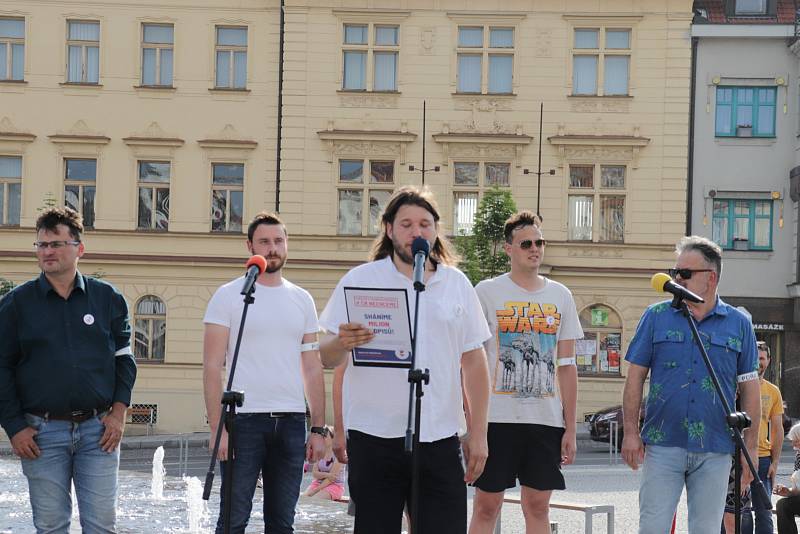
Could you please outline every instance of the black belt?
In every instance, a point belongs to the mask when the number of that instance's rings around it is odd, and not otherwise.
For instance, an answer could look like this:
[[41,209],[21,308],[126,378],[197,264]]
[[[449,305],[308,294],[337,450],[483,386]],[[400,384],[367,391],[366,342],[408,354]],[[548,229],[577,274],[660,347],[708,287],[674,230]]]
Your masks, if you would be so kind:
[[75,423],[83,422],[108,410],[108,406],[107,408],[88,410],[76,410],[71,412],[58,414],[47,412],[38,412],[34,411],[30,413],[36,416],[41,417],[47,420],[52,420],[69,421]]

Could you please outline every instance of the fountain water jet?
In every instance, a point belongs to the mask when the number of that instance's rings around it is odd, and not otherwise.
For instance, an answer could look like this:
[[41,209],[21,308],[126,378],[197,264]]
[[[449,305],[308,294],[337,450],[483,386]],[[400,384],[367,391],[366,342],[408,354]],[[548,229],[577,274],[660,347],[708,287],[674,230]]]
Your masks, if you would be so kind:
[[153,457],[151,487],[151,496],[153,500],[163,500],[164,481],[165,471],[163,464],[164,454],[165,454],[163,446],[159,446],[156,450]]
[[208,518],[208,511],[206,502],[202,498],[203,488],[199,479],[195,477],[182,477],[186,484],[186,494],[188,525],[188,531],[191,533],[200,533],[203,524]]

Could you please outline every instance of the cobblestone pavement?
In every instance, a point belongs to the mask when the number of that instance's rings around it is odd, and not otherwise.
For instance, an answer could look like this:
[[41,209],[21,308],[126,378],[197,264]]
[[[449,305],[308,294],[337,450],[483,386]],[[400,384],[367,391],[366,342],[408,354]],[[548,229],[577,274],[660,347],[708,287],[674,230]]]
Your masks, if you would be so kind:
[[[620,461],[612,464],[606,446],[585,441],[579,443],[578,464],[564,468],[567,490],[554,493],[553,501],[613,505],[615,510],[614,534],[636,534],[638,523],[638,495],[639,473],[631,470]],[[182,449],[178,447],[179,438],[175,436],[152,436],[145,438],[127,438],[122,453],[121,469],[130,472],[130,476],[143,477],[149,476],[155,446],[166,444],[165,466],[167,470],[167,485],[178,486],[182,472],[203,479],[209,465],[209,456],[205,446],[208,434],[196,434],[183,439],[190,446]],[[352,520],[343,514],[344,504],[329,503],[314,511],[315,517],[300,518],[319,524],[329,521],[324,531],[332,534],[352,532]],[[17,513],[29,508],[27,501],[27,486],[14,457],[5,456],[0,459],[7,466],[14,463],[12,487],[11,494],[0,495],[0,511],[5,504],[12,505]],[[557,522],[559,534],[580,534],[584,532],[584,513],[554,509],[551,513],[551,520]],[[502,532],[510,534],[524,533],[524,521],[519,504],[504,504],[502,516]],[[791,472],[794,453],[790,447],[785,447],[778,473],[778,480],[786,482]],[[263,531],[261,508],[261,492],[257,490],[253,508],[254,512],[247,533]],[[687,534],[685,494],[679,503],[677,533]],[[595,515],[592,534],[608,532],[605,515]],[[0,523],[0,532],[28,532],[25,530],[7,530]],[[507,492],[508,496],[519,496],[519,488]],[[216,514],[215,503],[209,506],[211,516]],[[218,494],[219,477],[217,477],[213,494]],[[306,513],[301,506],[301,515]],[[305,486],[309,481],[306,475]]]

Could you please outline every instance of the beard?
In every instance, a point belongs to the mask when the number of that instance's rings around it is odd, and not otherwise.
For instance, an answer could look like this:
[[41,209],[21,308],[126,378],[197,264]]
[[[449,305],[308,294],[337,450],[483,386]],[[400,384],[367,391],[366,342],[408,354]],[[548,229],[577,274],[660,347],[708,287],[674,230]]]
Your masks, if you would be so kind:
[[[271,274],[280,271],[284,266],[286,261],[286,257],[274,256],[269,256],[264,258],[268,259],[267,260],[267,266],[264,272]],[[268,263],[273,260],[278,260],[278,263],[275,265]]]
[[414,263],[412,256],[400,242],[394,238],[392,238],[394,253],[401,261],[409,265],[413,265]]

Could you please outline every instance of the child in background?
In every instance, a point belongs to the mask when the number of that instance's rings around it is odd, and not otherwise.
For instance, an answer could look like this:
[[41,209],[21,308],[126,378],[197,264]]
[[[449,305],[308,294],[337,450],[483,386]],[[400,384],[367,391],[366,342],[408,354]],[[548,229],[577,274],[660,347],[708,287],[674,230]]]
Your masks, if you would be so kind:
[[326,426],[327,433],[324,439],[326,447],[325,456],[314,465],[312,471],[313,481],[303,495],[307,497],[316,497],[331,500],[339,500],[342,496],[344,492],[344,486],[345,466],[337,460],[333,452],[333,431],[330,427]]

